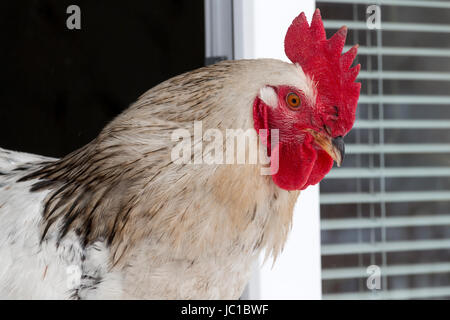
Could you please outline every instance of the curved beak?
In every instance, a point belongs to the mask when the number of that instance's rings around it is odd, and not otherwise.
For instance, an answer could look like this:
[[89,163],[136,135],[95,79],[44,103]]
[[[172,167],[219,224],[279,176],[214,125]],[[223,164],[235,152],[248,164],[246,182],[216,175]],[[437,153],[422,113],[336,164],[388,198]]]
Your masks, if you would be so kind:
[[335,138],[331,139],[332,143],[332,151],[333,155],[329,154],[336,162],[339,168],[342,164],[345,154],[345,146],[344,141],[342,136],[340,136]]
[[328,135],[309,129],[308,131],[313,137],[315,141],[323,150],[327,152],[336,163],[339,168],[342,164],[345,153],[345,146],[344,141],[342,136],[336,137],[337,138],[332,138]]

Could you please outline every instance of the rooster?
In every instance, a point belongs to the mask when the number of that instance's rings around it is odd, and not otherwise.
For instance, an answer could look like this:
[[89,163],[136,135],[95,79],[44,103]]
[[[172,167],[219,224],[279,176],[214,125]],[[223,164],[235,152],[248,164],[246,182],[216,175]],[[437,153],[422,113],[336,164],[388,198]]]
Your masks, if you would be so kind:
[[[105,127],[93,141],[61,159],[57,159],[0,149],[0,298],[19,299],[238,299],[250,277],[252,266],[262,251],[275,258],[282,249],[291,226],[293,208],[300,191],[321,181],[336,161],[340,166],[344,152],[343,138],[353,126],[360,86],[355,80],[361,66],[351,67],[357,52],[357,45],[342,55],[347,29],[343,27],[327,40],[319,10],[316,9],[310,26],[303,12],[292,22],[285,37],[285,53],[292,63],[269,59],[225,61],[176,76],[147,91],[137,101]],[[179,129],[192,130],[194,121],[201,121],[205,128],[253,130],[270,157],[270,175],[260,174],[261,164],[235,165],[175,163],[170,156],[175,143],[170,134]],[[272,144],[271,133],[273,129],[278,129],[279,141]]]

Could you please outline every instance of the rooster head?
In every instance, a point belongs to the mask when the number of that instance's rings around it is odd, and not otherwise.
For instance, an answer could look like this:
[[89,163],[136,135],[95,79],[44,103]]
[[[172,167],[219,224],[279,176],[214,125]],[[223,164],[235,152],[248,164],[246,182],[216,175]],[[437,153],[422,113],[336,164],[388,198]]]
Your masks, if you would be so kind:
[[[291,23],[285,38],[285,54],[298,69],[298,85],[274,85],[268,84],[261,89],[253,104],[254,127],[260,135],[262,142],[266,144],[271,161],[272,179],[281,188],[287,190],[302,190],[321,181],[333,166],[333,159],[339,167],[344,157],[344,147],[343,138],[353,126],[360,89],[360,83],[355,82],[361,65],[350,68],[357,53],[357,46],[352,47],[348,52],[342,54],[347,32],[346,26],[338,30],[331,38],[327,40],[319,9],[316,9],[310,26],[303,12]],[[274,129],[278,129],[279,139],[277,145],[272,145],[270,136]],[[266,135],[261,134],[261,129],[265,129]]]

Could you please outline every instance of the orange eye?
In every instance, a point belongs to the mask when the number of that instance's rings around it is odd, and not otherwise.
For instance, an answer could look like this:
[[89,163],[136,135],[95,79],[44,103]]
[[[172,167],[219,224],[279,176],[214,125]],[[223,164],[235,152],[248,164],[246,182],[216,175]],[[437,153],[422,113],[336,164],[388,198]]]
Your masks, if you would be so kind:
[[286,96],[286,100],[288,105],[291,109],[297,110],[301,106],[301,102],[300,98],[296,93],[292,92]]

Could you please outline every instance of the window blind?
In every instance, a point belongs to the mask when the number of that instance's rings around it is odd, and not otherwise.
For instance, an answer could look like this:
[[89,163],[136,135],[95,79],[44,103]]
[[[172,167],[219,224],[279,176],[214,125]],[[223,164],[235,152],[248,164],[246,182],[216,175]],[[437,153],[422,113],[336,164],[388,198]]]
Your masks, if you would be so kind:
[[[317,0],[317,6],[321,11],[328,37],[344,24],[349,28],[347,49],[359,42],[358,59],[362,67],[359,77],[362,87],[354,129],[346,137],[346,157],[343,167],[333,169],[320,185],[321,223],[322,289],[324,299],[441,299],[450,297],[450,1],[380,0]],[[366,23],[366,7],[375,3],[381,11],[381,29],[369,30]],[[365,283],[369,275],[366,268],[371,265],[377,265],[381,273],[381,289],[369,289]]]

